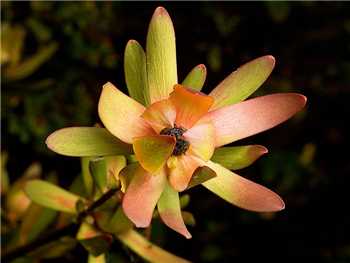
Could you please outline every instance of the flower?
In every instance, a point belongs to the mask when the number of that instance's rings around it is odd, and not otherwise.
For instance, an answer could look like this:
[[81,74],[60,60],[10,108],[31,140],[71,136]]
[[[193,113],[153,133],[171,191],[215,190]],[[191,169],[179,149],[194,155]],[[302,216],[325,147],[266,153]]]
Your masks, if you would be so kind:
[[[191,186],[199,183],[228,202],[245,209],[258,212],[277,211],[284,209],[284,202],[277,194],[262,186],[240,176],[212,160],[213,154],[220,147],[271,128],[285,121],[305,106],[306,99],[303,95],[292,93],[274,94],[246,100],[266,79],[273,69],[276,60],[271,56],[263,56],[244,65],[230,75],[207,95],[200,92],[205,76],[204,65],[197,66],[194,71],[200,69],[200,77],[194,74],[185,79],[186,86],[179,84],[177,78],[175,38],[171,20],[165,9],[160,7],[156,9],[151,21],[147,38],[146,55],[136,41],[129,41],[126,51],[125,62],[126,77],[129,91],[135,99],[127,96],[110,83],[104,84],[98,106],[99,117],[108,131],[101,128],[70,128],[59,130],[48,137],[47,144],[53,150],[62,154],[80,156],[120,154],[131,154],[131,145],[137,161],[124,168],[121,175],[125,189],[122,205],[125,214],[138,227],[146,227],[150,224],[156,205],[160,216],[164,223],[187,238],[191,237],[182,219],[179,197],[179,193]],[[268,151],[264,146],[252,146],[240,156],[249,163]],[[225,148],[227,153],[223,156],[227,159],[234,148]],[[134,56],[128,56],[131,49]],[[211,174],[208,178],[206,172]]]

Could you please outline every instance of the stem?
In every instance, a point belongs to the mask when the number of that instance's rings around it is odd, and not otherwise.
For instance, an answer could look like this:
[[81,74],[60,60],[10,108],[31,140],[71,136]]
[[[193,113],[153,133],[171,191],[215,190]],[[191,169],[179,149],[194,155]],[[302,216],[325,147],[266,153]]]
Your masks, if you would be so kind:
[[78,214],[77,218],[77,222],[80,223],[81,223],[84,218],[90,214],[96,209],[110,199],[119,189],[115,188],[116,189],[111,189],[109,190],[105,193],[98,199],[94,202],[84,211]]
[[2,259],[7,262],[23,255],[36,249],[37,248],[50,242],[58,239],[64,236],[71,235],[76,232],[79,228],[79,224],[89,215],[95,210],[111,198],[119,189],[110,189],[94,202],[84,211],[80,212],[77,217],[77,221],[75,223],[71,223],[64,227],[51,232],[46,235],[35,240],[23,246],[13,248],[13,249],[4,250],[2,254]]
[[25,254],[34,250],[39,247],[48,243],[54,240],[56,240],[64,236],[69,235],[72,233],[77,231],[79,227],[79,225],[72,223],[70,223],[70,224],[62,228],[49,233],[46,236],[40,237],[32,242],[20,247],[16,247],[12,249],[8,250],[4,250],[4,252],[2,256],[2,259],[6,262],[8,262]]
[[150,262],[159,263],[191,263],[187,260],[174,255],[167,251],[153,244],[149,241],[143,236],[136,231],[130,229],[130,230],[123,232],[119,234],[115,235],[121,242],[137,254],[146,260]]

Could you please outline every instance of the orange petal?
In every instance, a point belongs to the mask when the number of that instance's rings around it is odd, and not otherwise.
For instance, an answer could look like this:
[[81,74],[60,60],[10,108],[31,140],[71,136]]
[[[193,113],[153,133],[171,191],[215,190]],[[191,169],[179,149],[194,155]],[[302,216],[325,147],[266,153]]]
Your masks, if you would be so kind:
[[187,131],[183,135],[188,142],[189,140],[190,146],[190,150],[189,148],[190,153],[195,155],[206,161],[210,159],[214,152],[215,146],[215,131],[214,127],[211,122],[200,122],[193,127]]
[[187,238],[191,238],[191,234],[188,231],[186,227],[182,217],[180,205],[179,195],[167,182],[164,189],[164,190],[159,200],[157,205],[160,216],[163,222],[169,227],[179,233],[183,235]]
[[273,212],[282,210],[285,206],[283,200],[275,193],[265,187],[244,178],[234,173],[218,164],[209,161],[204,165],[206,165],[215,171],[217,175],[216,177],[205,182],[203,184],[206,188],[213,192],[225,200],[241,208],[258,212]]
[[159,101],[154,103],[149,107],[148,107],[142,115],[142,116],[152,127],[158,134],[165,128],[173,127],[175,122],[176,116],[176,112],[175,108],[170,100],[166,99],[166,100]]
[[216,138],[216,147],[221,146],[258,133],[269,129],[287,120],[304,107],[306,103],[306,97],[302,95],[293,93],[283,93],[279,94],[274,94],[255,98],[236,104],[228,106],[209,112],[202,120],[211,120],[215,128]]
[[153,214],[154,209],[163,191],[165,184],[166,180],[166,176],[163,168],[156,174],[151,174],[146,171],[140,166],[139,166],[134,175],[127,189],[124,197],[122,203],[123,210],[127,217],[138,227],[146,227],[150,224]]
[[202,93],[198,92],[188,89],[181,85],[177,84],[174,88],[174,90],[170,95],[170,100],[176,108],[176,119],[175,123],[179,126],[184,128],[189,129],[203,116],[207,113],[214,101],[212,98]]
[[171,185],[174,189],[178,191],[182,191],[186,189],[188,185],[195,170],[200,166],[201,166],[201,162],[196,157],[189,155],[184,154],[180,156],[171,156],[167,162],[167,165],[169,169],[169,181]]
[[153,135],[151,136],[146,136],[134,138],[133,144],[133,148],[137,159],[140,163],[143,168],[149,172],[153,173],[160,169],[171,155],[174,149],[175,143],[175,138],[171,136],[163,135]]
[[154,134],[154,132],[150,126],[140,117],[145,109],[141,104],[124,94],[110,83],[106,83],[103,87],[98,106],[99,115],[106,128],[115,136],[127,143],[132,143],[132,138],[149,134]]

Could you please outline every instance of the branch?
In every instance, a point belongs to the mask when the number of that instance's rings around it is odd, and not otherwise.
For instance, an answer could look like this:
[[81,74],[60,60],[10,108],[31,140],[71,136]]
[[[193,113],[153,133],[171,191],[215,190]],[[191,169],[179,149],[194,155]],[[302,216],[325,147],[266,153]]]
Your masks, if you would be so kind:
[[110,189],[94,202],[85,210],[79,213],[77,217],[77,221],[73,222],[62,228],[51,232],[46,235],[35,240],[23,246],[17,247],[10,249],[2,251],[1,257],[7,262],[14,259],[22,256],[27,253],[32,251],[41,246],[65,236],[69,235],[73,235],[79,228],[79,224],[89,215],[96,209],[102,205],[112,197],[119,189],[115,188],[116,189]]

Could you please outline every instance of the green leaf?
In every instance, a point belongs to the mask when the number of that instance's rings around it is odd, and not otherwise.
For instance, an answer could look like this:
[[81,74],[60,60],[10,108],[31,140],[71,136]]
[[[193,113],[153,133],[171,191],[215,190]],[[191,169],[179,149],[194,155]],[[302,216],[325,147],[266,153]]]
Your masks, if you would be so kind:
[[76,203],[80,197],[65,190],[55,185],[45,181],[39,180],[32,180],[27,183],[25,187],[25,191],[28,197],[34,202],[45,207],[64,212],[71,213],[76,213],[76,209],[75,207]]
[[[69,187],[69,192],[70,192],[79,196],[86,197],[90,197],[92,196],[87,196],[85,187],[82,176],[81,175],[77,175],[70,186]],[[64,213],[60,213],[56,222],[56,227],[59,228],[64,226],[68,224],[74,220],[75,216],[74,214],[70,214],[66,213],[62,212]],[[77,211],[78,211],[78,207],[79,200],[76,206]],[[84,209],[86,209],[86,205],[84,202]],[[83,202],[81,199],[79,201]]]
[[83,179],[83,178],[80,174],[76,176],[75,177],[73,181],[69,187],[69,191],[77,195],[85,197],[87,196],[85,187]]
[[215,102],[211,109],[213,110],[219,108],[229,105],[237,103],[244,100],[248,97],[255,91],[259,88],[268,77],[272,71],[275,64],[275,60],[273,56],[268,55],[258,58],[247,63],[240,67],[221,82],[209,95],[214,98]]
[[172,92],[174,84],[177,84],[177,70],[176,55],[175,34],[172,22],[170,17],[166,10],[162,7],[158,7],[153,14],[148,30],[146,48],[148,83],[148,90],[145,97],[148,105],[160,100],[168,98],[168,95]]
[[88,223],[84,222],[83,222],[79,228],[79,229],[76,236],[77,240],[82,240],[92,238],[100,235],[103,234],[92,225]]
[[53,222],[57,215],[57,211],[32,203],[28,209],[22,220],[20,227],[19,234],[19,241],[22,245],[30,242],[35,239]]
[[122,169],[126,166],[127,162],[126,157],[121,155],[117,156],[108,156],[104,157],[106,161],[107,173],[107,187],[110,188],[116,188],[120,186],[120,178],[119,176]]
[[53,133],[47,138],[46,143],[49,148],[54,151],[62,155],[82,157],[87,156],[100,156],[109,155],[128,154],[132,153],[132,148],[127,144],[121,141],[117,138],[111,134],[104,128],[90,127],[74,127],[70,128],[66,128],[58,130]]
[[81,167],[82,177],[86,192],[87,196],[90,197],[92,196],[94,188],[92,174],[91,176],[90,169],[90,165],[89,167],[90,161],[90,160],[94,158],[95,157],[82,157],[81,160]]
[[5,152],[1,152],[1,165],[0,169],[1,186],[0,184],[1,190],[1,195],[2,195],[6,194],[8,190],[10,185],[8,173],[6,167],[8,156],[9,155]]
[[34,258],[39,259],[45,259],[56,258],[61,257],[71,250],[76,246],[77,242],[76,240],[70,237],[62,237],[61,239],[51,242],[40,247],[32,252],[31,251],[28,255]]
[[99,189],[102,193],[106,191],[107,189],[107,173],[106,160],[103,158],[95,158],[97,159],[92,159],[89,164],[91,173],[96,184]]
[[1,65],[4,63],[9,62],[11,66],[16,66],[21,59],[24,40],[26,33],[25,29],[20,25],[10,25],[6,23],[2,23],[1,28],[1,51],[0,55],[1,59]]
[[202,88],[206,79],[207,72],[206,68],[204,64],[199,64],[201,65],[198,65],[191,70],[182,83],[184,86],[188,87],[197,91],[201,91]]
[[190,201],[190,196],[189,194],[185,194],[181,196],[180,199],[180,203],[181,209],[182,209],[188,206],[188,205]]
[[45,62],[56,52],[58,48],[58,44],[55,42],[53,42],[43,47],[38,50],[37,53],[23,61],[22,63],[7,67],[4,71],[4,77],[12,81],[22,79],[32,74]]
[[129,231],[121,233],[116,236],[121,242],[127,246],[136,253],[146,260],[150,262],[157,263],[189,263],[190,261],[184,259],[170,253],[155,245],[150,242],[140,234],[133,230],[129,230]]
[[270,16],[274,22],[278,23],[282,23],[286,21],[291,11],[291,7],[289,3],[287,1],[275,2],[267,2],[269,1],[265,2],[264,3]]
[[21,177],[14,182],[8,191],[6,197],[6,210],[8,214],[7,216],[11,222],[14,222],[23,216],[29,206],[31,201],[28,197],[24,192],[24,188],[27,181],[35,179],[40,177],[42,172],[42,168],[39,162],[34,162],[26,169]]
[[182,217],[186,225],[195,226],[196,222],[194,217],[192,213],[186,211],[182,211],[182,213],[181,211]]
[[128,165],[124,168],[121,171],[119,176],[121,184],[121,190],[124,194],[126,191],[126,190],[130,183],[140,164],[135,162]]
[[123,156],[109,156],[105,157],[101,157],[90,160],[90,170],[95,182],[101,193],[102,193],[111,188],[118,187],[119,181],[119,174],[122,169],[126,166],[126,158]]
[[127,44],[125,51],[124,58],[124,62],[125,78],[127,86],[129,93],[129,95],[140,103],[145,105],[145,99],[144,94],[147,89],[147,85],[148,85],[147,81],[146,62],[146,56],[144,50],[138,42],[134,40],[130,40]]
[[216,149],[211,159],[212,161],[220,164],[228,169],[232,170],[236,170],[244,168],[249,166],[264,154],[265,154],[269,151],[263,146],[259,145],[249,145],[245,146],[223,147]]
[[208,167],[204,166],[196,169],[187,188],[188,189],[203,183],[215,177],[216,177],[216,175],[215,171]]
[[118,234],[122,232],[126,231],[133,227],[133,223],[127,218],[123,211],[123,210],[120,205],[114,214],[111,218],[108,223],[108,227],[107,228],[109,233]]
[[106,258],[105,254],[102,254],[96,257],[94,255],[90,254],[89,253],[88,259],[88,263],[104,263],[106,262]]

